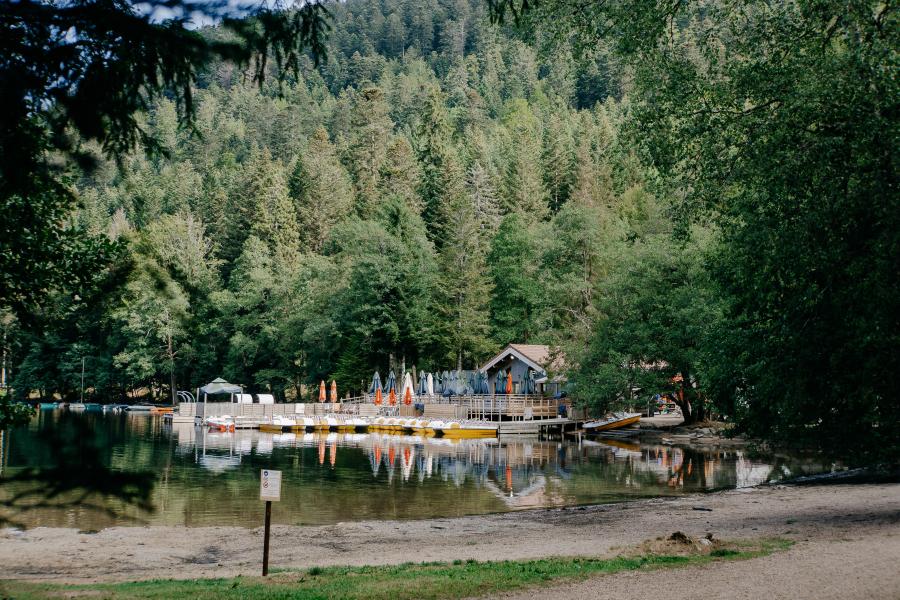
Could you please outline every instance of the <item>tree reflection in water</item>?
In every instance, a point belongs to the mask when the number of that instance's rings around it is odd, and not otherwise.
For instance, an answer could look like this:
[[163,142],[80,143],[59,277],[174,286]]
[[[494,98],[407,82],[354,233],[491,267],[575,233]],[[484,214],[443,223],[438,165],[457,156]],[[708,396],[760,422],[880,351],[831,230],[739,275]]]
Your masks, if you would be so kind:
[[[154,511],[151,496],[158,475],[152,470],[125,471],[111,468],[109,451],[117,437],[128,435],[124,428],[118,432],[105,428],[100,436],[90,420],[63,412],[45,413],[37,416],[41,432],[40,436],[28,435],[26,426],[2,432],[5,448],[0,466],[0,527],[24,527],[35,520],[31,514],[43,511],[86,511],[104,515],[112,519],[123,519],[122,507],[134,507],[148,513]],[[16,452],[25,456],[12,456],[12,437],[20,434],[30,441],[23,447],[17,447]],[[9,468],[8,464],[14,460],[25,467]]]
[[799,456],[751,456],[737,449],[703,449],[600,439],[537,440],[524,438],[455,440],[383,433],[287,432],[274,434],[256,431],[213,432],[187,424],[168,425],[149,415],[110,416],[45,413],[27,429],[14,431],[0,490],[0,509],[9,523],[15,507],[17,523],[93,529],[138,521],[175,526],[258,525],[257,511],[248,510],[258,496],[260,468],[281,469],[284,501],[272,509],[275,523],[331,524],[347,520],[443,517],[533,508],[612,502],[752,485],[794,474],[821,472],[829,467]]

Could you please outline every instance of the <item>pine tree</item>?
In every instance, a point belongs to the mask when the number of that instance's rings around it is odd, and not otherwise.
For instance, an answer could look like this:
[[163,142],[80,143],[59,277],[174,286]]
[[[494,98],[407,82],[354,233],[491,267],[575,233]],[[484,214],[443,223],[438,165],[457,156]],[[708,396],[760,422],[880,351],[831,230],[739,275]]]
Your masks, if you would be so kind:
[[419,193],[422,176],[421,169],[411,145],[405,135],[399,134],[394,136],[387,150],[386,158],[381,170],[380,177],[379,193],[383,198],[394,197],[401,199],[407,206],[417,214],[421,214],[423,208]]
[[324,128],[318,128],[310,139],[306,150],[296,161],[289,183],[289,191],[296,210],[300,239],[304,248],[319,253],[335,224],[347,216],[353,204],[353,192],[349,177],[339,160]]
[[576,177],[575,168],[575,144],[572,133],[568,124],[558,113],[554,112],[549,115],[547,126],[544,130],[544,139],[542,155],[543,180],[548,192],[550,208],[554,212],[558,211],[569,198]]
[[571,192],[571,200],[579,205],[602,208],[605,212],[609,211],[614,202],[614,193],[610,166],[604,163],[598,164],[591,151],[591,144],[589,138],[583,138],[576,151],[576,163],[574,183]]
[[497,34],[492,30],[487,36],[484,49],[480,55],[481,62],[479,91],[488,113],[492,117],[500,116],[502,109],[502,90],[501,73],[506,73],[506,66],[501,51]]
[[445,210],[458,201],[463,193],[464,175],[458,154],[451,141],[451,130],[443,97],[438,89],[432,88],[426,97],[419,122],[416,139],[418,159],[422,169],[422,181],[419,192],[423,202],[423,214],[430,237],[439,249],[443,243],[445,231],[449,226],[448,220],[453,215]]
[[378,192],[381,173],[386,157],[389,140],[393,125],[388,115],[388,109],[382,89],[372,86],[361,89],[354,94],[350,116],[351,134],[347,151],[347,161],[356,191],[356,210],[361,217],[367,218],[374,214],[380,199]]
[[482,237],[493,235],[500,222],[500,209],[496,191],[488,171],[481,162],[477,161],[468,168],[466,180],[466,191],[470,198],[472,205],[475,219],[478,224],[479,233]]
[[507,212],[520,212],[530,223],[542,220],[548,215],[547,192],[542,179],[541,162],[541,141],[540,124],[527,102],[521,99],[513,102],[505,121],[508,135],[505,145],[507,160],[503,181],[504,197]]
[[539,288],[535,247],[526,221],[516,213],[511,213],[504,218],[492,242],[487,259],[492,285],[490,305],[492,337],[500,345],[516,342],[525,343],[532,341],[538,330],[537,311]]
[[434,335],[439,357],[464,366],[475,366],[495,347],[490,338],[489,303],[491,285],[487,272],[484,248],[480,236],[479,225],[469,198],[464,194],[457,194],[448,199],[444,210],[447,220],[439,262],[440,267],[439,284],[436,295]]
[[299,250],[299,235],[294,205],[289,194],[284,171],[280,164],[273,161],[267,149],[252,156],[247,168],[247,176],[244,187],[245,198],[254,211],[251,220],[250,233],[265,241],[269,246],[278,268],[292,269],[296,266]]

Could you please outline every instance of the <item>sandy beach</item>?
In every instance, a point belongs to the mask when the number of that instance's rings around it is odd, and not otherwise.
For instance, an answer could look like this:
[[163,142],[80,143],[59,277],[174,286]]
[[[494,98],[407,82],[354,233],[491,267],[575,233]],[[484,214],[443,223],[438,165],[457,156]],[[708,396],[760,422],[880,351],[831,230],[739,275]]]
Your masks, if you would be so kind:
[[[603,591],[618,590],[617,598],[635,597],[635,579],[649,592],[664,589],[670,598],[679,597],[678,579],[704,578],[705,597],[759,597],[764,589],[779,597],[802,597],[798,590],[839,589],[841,598],[900,598],[900,485],[894,484],[802,486],[777,485],[668,499],[645,500],[616,504],[419,521],[364,521],[320,527],[275,526],[272,539],[272,566],[280,567],[382,564],[427,561],[524,559],[553,556],[612,556],[630,546],[680,530],[694,537],[709,534],[728,540],[780,537],[797,542],[788,552],[735,564],[720,564],[663,573],[629,573],[603,578]],[[3,578],[63,582],[87,582],[166,578],[218,577],[258,573],[261,555],[262,530],[231,527],[178,528],[174,527],[114,527],[95,533],[79,533],[76,529],[36,528],[25,531],[5,530],[0,534],[0,561]],[[559,587],[569,597],[597,597],[600,584],[590,580]],[[694,587],[683,585],[684,594],[697,593]],[[534,592],[546,595],[546,587]],[[830,597],[817,593],[807,597]]]

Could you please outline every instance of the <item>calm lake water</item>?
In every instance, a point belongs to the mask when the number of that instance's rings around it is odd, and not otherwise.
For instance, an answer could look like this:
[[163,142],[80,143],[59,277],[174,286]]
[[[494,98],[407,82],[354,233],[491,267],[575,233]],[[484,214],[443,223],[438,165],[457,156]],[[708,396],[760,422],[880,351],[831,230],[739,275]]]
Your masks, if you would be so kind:
[[[287,524],[328,524],[351,520],[440,517],[617,501],[746,486],[829,470],[830,466],[797,457],[752,455],[742,450],[717,451],[603,440],[540,441],[533,439],[447,441],[438,438],[377,434],[273,434],[250,431],[214,433],[189,425],[165,425],[161,418],[144,414],[111,415],[42,411],[29,426],[5,432],[0,460],[0,525],[73,527],[92,531],[113,525],[260,526],[263,507],[258,498],[260,469],[269,468],[283,471],[282,501],[273,504],[273,522]],[[148,491],[141,507],[142,490]],[[15,511],[6,506],[14,500]]]

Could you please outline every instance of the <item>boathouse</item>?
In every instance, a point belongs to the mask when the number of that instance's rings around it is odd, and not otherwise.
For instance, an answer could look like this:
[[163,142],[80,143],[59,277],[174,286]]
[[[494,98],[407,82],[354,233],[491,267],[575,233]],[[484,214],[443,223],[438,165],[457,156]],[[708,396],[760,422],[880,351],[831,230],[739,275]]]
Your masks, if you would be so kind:
[[559,349],[547,345],[525,344],[509,344],[479,369],[486,374],[493,389],[499,392],[505,388],[508,373],[512,375],[512,394],[535,394],[557,396],[563,391],[566,382],[564,359]]

